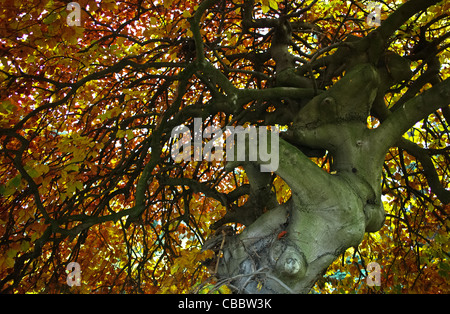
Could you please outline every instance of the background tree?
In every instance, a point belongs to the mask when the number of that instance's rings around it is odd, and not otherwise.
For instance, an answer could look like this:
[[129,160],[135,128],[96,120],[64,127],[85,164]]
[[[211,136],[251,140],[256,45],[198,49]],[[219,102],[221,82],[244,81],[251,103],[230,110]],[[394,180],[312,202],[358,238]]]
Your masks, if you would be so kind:
[[[4,1],[2,5],[0,51],[0,291],[5,292],[99,292],[103,293],[196,292],[282,293],[293,292],[449,292],[448,212],[450,199],[449,182],[449,111],[450,2],[433,0],[345,1],[309,0],[298,1],[260,0],[80,1],[80,26],[68,22],[67,1]],[[171,155],[173,128],[182,124],[193,130],[195,117],[202,118],[203,126],[280,126],[279,167],[275,173],[260,173],[260,162],[174,161]],[[382,266],[381,287],[365,285],[366,265],[373,260]],[[72,261],[81,264],[81,286],[66,285],[67,267]]]

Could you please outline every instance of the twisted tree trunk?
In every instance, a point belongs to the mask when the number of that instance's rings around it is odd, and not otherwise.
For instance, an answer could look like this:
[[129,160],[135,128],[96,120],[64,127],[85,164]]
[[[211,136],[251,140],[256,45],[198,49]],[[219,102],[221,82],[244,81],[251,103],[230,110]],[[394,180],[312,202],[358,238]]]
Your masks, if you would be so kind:
[[262,293],[308,292],[315,282],[332,262],[349,247],[358,246],[366,231],[377,231],[384,223],[384,212],[381,200],[380,176],[385,150],[376,143],[377,139],[375,132],[367,129],[365,121],[376,93],[379,82],[376,70],[370,66],[364,65],[355,68],[330,90],[316,97],[301,110],[290,137],[313,148],[324,148],[332,152],[334,158],[332,174],[327,173],[316,165],[294,146],[282,139],[279,148],[280,166],[277,172],[288,184],[292,190],[292,199],[287,203],[265,213],[249,226],[242,234],[228,239],[219,268],[219,276],[229,278],[233,286],[237,287],[240,292]]

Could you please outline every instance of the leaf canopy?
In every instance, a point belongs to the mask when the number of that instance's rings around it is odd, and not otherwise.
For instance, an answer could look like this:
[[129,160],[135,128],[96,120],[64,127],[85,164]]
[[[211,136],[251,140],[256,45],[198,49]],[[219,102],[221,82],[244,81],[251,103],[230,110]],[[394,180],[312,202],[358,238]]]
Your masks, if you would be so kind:
[[[0,291],[22,293],[177,293],[185,292],[228,293],[226,285],[215,286],[214,265],[206,265],[213,256],[212,250],[202,251],[202,246],[212,232],[210,226],[225,216],[228,206],[244,206],[249,200],[249,178],[241,167],[229,172],[223,161],[175,163],[170,156],[172,128],[182,124],[191,125],[193,117],[203,117],[204,126],[265,124],[252,116],[261,107],[266,113],[275,110],[274,105],[255,96],[245,103],[229,103],[223,97],[235,88],[248,92],[273,87],[277,66],[270,54],[274,23],[281,18],[288,19],[294,27],[292,48],[299,70],[321,78],[322,67],[309,68],[334,55],[347,39],[367,37],[375,28],[367,26],[368,1],[359,0],[345,1],[310,0],[296,1],[268,0],[197,1],[185,0],[153,1],[79,0],[81,26],[68,26],[66,1],[4,0],[1,9],[0,48]],[[382,177],[383,200],[388,216],[380,232],[367,234],[360,247],[349,250],[331,266],[312,291],[319,293],[449,293],[449,268],[450,110],[448,106],[417,122],[386,155]],[[450,1],[446,0],[419,12],[393,32],[388,42],[388,50],[409,58],[412,77],[389,88],[384,98],[387,110],[399,108],[408,100],[431,87],[435,78],[446,80],[450,75]],[[365,267],[372,260],[382,265],[382,287],[367,287]],[[292,196],[289,187],[279,176],[272,175],[271,188],[281,205]],[[66,266],[75,260],[82,269],[81,286],[68,287]],[[381,21],[388,19],[407,1],[390,0],[382,2]],[[310,159],[330,173],[330,155]],[[339,74],[317,83],[325,89],[341,78]],[[381,118],[374,115],[368,119],[368,128],[378,128]],[[245,227],[240,224],[232,224],[238,232]]]

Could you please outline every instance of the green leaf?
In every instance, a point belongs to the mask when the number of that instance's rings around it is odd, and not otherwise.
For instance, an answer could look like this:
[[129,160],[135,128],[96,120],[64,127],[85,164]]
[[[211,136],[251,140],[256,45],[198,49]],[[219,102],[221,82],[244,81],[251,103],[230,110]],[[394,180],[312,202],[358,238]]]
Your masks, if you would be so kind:
[[25,169],[28,173],[31,178],[36,178],[40,176],[41,175],[37,170],[33,168],[25,167]]
[[51,14],[45,18],[43,22],[45,23],[43,24],[48,24],[46,25],[53,23],[58,17],[58,15],[56,14]]
[[12,104],[11,103],[10,101],[6,100],[1,102],[0,103],[0,113],[4,114],[8,114],[13,113],[16,107]]
[[126,134],[126,131],[124,130],[118,130],[116,136],[118,138],[124,138]]
[[83,190],[83,183],[80,181],[76,181],[74,185],[76,189],[80,191]]
[[73,163],[68,165],[63,169],[67,172],[73,171],[78,172],[79,170],[79,166],[76,164]]
[[16,175],[13,179],[12,178],[8,184],[12,187],[17,188],[19,187],[21,183],[22,175],[20,174]]
[[0,188],[0,194],[4,196],[5,197],[9,196],[14,194],[17,189],[9,186],[7,185],[1,185]]
[[26,252],[30,247],[30,243],[27,241],[22,241],[20,247],[22,252]]
[[127,138],[130,140],[132,140],[135,136],[133,132],[133,130],[127,130],[126,133]]
[[11,249],[6,252],[6,256],[10,258],[14,258],[17,254],[17,250],[15,249]]

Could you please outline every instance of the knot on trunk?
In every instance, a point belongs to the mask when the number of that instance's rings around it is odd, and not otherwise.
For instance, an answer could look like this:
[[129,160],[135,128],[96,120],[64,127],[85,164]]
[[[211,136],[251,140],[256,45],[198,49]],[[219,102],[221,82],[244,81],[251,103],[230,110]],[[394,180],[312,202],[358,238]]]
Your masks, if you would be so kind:
[[271,249],[270,254],[271,262],[274,264],[276,272],[280,275],[280,277],[294,278],[298,279],[303,278],[306,273],[307,267],[307,262],[305,256],[301,250],[292,244],[288,243],[288,240],[283,239],[275,241]]

